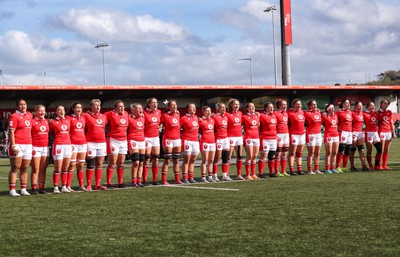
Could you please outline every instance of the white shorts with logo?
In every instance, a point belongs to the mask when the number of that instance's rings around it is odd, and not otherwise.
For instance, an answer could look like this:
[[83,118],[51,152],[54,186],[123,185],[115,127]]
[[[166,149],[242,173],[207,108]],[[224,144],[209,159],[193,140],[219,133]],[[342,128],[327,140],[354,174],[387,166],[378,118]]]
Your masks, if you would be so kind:
[[201,143],[200,148],[201,146],[201,151],[205,152],[214,151],[216,150],[216,144],[214,143]]
[[380,142],[380,138],[378,134],[378,132],[366,132],[366,142],[371,143],[375,143]]
[[61,160],[65,158],[71,158],[72,152],[72,146],[70,145],[61,145],[63,144],[58,145],[54,144],[53,147],[52,151],[52,155],[54,160]]
[[260,146],[260,139],[258,138],[247,138],[243,141],[245,141],[245,145],[248,146]]
[[15,147],[19,150],[18,154],[14,156],[12,153],[11,146],[9,146],[9,154],[10,158],[18,157],[22,157],[23,160],[31,160],[32,156],[32,145],[30,144],[15,144]]
[[281,146],[288,145],[289,145],[290,141],[289,138],[289,134],[287,133],[278,133],[277,136],[277,141],[278,145],[283,145]]
[[339,143],[339,136],[334,136],[336,137],[324,137],[324,143],[327,144],[335,143]]
[[306,143],[305,140],[305,134],[301,134],[303,135],[291,135],[291,145],[304,145]]
[[272,151],[276,151],[277,147],[277,140],[272,139],[266,140],[268,139],[263,139],[261,145],[260,151],[262,151],[266,153],[267,152]]
[[181,139],[163,139],[163,147],[173,148],[177,147],[181,147]]
[[181,143],[183,143],[183,154],[186,155],[195,155],[199,154],[200,150],[200,146],[198,141],[195,141],[185,140]]
[[307,140],[306,138],[307,144],[307,146],[322,146],[322,136],[319,132],[318,134],[307,134]]
[[390,132],[379,132],[380,140],[383,141],[391,141],[392,139],[392,133]]
[[32,149],[32,158],[35,158],[46,157],[50,156],[50,148],[49,146],[41,147],[37,147],[33,146]]
[[227,137],[222,139],[217,139],[216,142],[216,150],[220,151],[223,150],[228,150],[230,149],[229,138]]
[[365,138],[365,134],[362,132],[352,132],[353,143],[354,142],[360,140],[358,139],[363,139]]
[[229,137],[230,148],[231,147],[238,146],[242,146],[243,144],[243,137]]
[[108,154],[117,155],[117,154],[126,155],[128,150],[128,145],[127,140],[122,140],[122,141],[111,138],[109,138],[107,142],[107,152]]
[[98,143],[87,142],[87,156],[89,159],[95,157],[103,157],[107,155],[107,146],[106,142]]
[[340,135],[340,143],[343,144],[351,145],[353,140],[352,139],[352,132],[346,131],[342,131]]
[[157,147],[161,146],[160,145],[160,138],[158,137],[146,137],[145,140],[146,144],[146,148]]
[[128,145],[128,149],[131,150],[135,150],[146,149],[146,141],[141,141],[129,140]]

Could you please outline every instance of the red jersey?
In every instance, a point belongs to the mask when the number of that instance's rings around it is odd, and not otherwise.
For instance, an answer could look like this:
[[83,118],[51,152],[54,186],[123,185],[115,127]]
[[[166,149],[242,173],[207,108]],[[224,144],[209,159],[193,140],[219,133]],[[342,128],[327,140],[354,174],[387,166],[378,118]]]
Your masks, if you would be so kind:
[[70,135],[70,120],[66,118],[62,119],[58,117],[50,124],[50,128],[53,132],[54,136],[54,144],[57,145],[66,145],[71,144]]
[[363,111],[357,112],[353,110],[352,111],[352,131],[355,132],[360,132],[362,131],[362,127],[364,122]]
[[17,111],[10,116],[8,122],[8,126],[10,129],[14,129],[14,134],[15,144],[32,144],[32,140],[31,131],[32,127],[31,123],[33,116],[30,112],[22,113],[17,110]]
[[242,122],[244,126],[245,134],[244,132],[244,137],[248,139],[255,139],[259,138],[259,123],[260,125],[259,116],[256,114],[250,114],[248,113],[242,117]]
[[85,118],[81,116],[79,117],[74,114],[73,114],[66,116],[70,121],[71,125],[71,129],[70,134],[71,144],[79,145],[86,144],[85,129],[86,123]]
[[131,140],[139,141],[140,142],[145,141],[145,117],[141,116],[137,117],[130,115],[128,119],[129,126],[128,127],[128,139]]
[[305,127],[305,119],[304,112],[301,110],[295,111],[294,109],[290,109],[287,113],[288,113],[289,125],[289,133],[295,135],[301,135],[305,133],[304,129]]
[[144,132],[146,138],[147,137],[159,137],[159,130],[161,114],[161,111],[159,110],[149,111],[151,110],[148,109],[144,110],[144,117],[145,121],[144,125],[146,129]]
[[122,141],[127,140],[128,119],[129,115],[125,110],[121,115],[113,110],[106,113],[105,114],[105,115],[108,119],[109,130],[108,133],[108,137],[117,140]]
[[86,134],[85,134],[87,142],[98,143],[102,143],[106,142],[105,132],[105,128],[107,125],[107,121],[108,123],[107,117],[103,114],[99,113],[95,114],[91,112],[87,113],[83,113],[82,115],[85,119],[86,123]]
[[364,114],[363,115],[366,126],[365,131],[368,132],[377,132],[378,130],[378,113],[376,112],[372,112],[366,111],[362,113]]
[[289,133],[288,124],[288,115],[286,111],[284,112],[280,110],[275,110],[274,113],[277,119],[277,133],[283,134],[288,133]]
[[180,118],[180,125],[183,130],[182,136],[182,140],[197,141],[198,141],[199,121],[197,116],[195,115],[186,114],[186,115]]
[[211,118],[207,118],[203,116],[200,120],[199,118],[199,132],[201,135],[201,142],[206,143],[215,143],[214,128],[214,126],[215,120],[210,117]]
[[263,139],[270,140],[277,139],[277,119],[274,113],[271,114],[263,113],[260,116],[260,138]]
[[48,146],[49,142],[49,132],[50,128],[49,127],[49,123],[47,119],[41,119],[37,117],[36,117],[31,120],[32,127],[31,133],[32,135],[32,145],[35,147],[44,147]]
[[170,140],[180,139],[180,123],[179,125],[180,116],[177,112],[172,114],[169,112],[166,113],[164,113],[161,117],[161,124],[163,124],[164,128],[164,133],[163,137],[166,139],[172,139]]
[[216,139],[223,139],[228,137],[227,129],[228,127],[228,118],[226,115],[222,115],[218,113],[211,117],[214,119],[215,123],[214,122],[215,135]]
[[339,131],[353,132],[352,131],[352,112],[349,110],[339,110],[336,114],[338,118],[339,124]]
[[392,129],[393,128],[392,121],[392,112],[389,110],[384,111],[380,109],[378,112],[378,131],[381,132],[393,132]]
[[322,123],[325,129],[324,132],[324,137],[334,137],[339,136],[338,127],[338,116],[334,113],[333,115],[329,115],[325,113],[325,114],[322,115]]
[[320,134],[321,132],[321,125],[322,123],[321,114],[319,110],[311,111],[312,110],[308,110],[304,112],[305,118],[307,125],[307,126],[306,130],[307,134]]
[[242,117],[243,115],[241,111],[236,111],[238,112],[229,113],[225,113],[225,114],[228,118],[228,136],[231,137],[241,137],[242,135]]

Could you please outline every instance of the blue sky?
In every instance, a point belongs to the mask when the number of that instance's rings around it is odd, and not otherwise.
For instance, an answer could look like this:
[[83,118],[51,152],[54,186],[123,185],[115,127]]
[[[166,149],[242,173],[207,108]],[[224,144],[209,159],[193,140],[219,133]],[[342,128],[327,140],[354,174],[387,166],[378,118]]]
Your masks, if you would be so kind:
[[[249,84],[249,66],[247,61],[237,61],[238,58],[252,58],[254,84],[274,85],[272,30],[271,14],[262,12],[267,7],[273,5],[279,6],[279,1],[241,0],[210,1],[164,0],[131,1],[23,0],[0,0],[0,67],[3,84],[43,84],[46,71],[46,84],[71,84],[97,85],[103,83],[102,70],[102,51],[93,47],[98,43],[106,41],[109,45],[105,50],[106,83],[114,85],[152,84]],[[398,18],[400,4],[393,0],[294,0],[292,4],[293,42],[291,50],[292,85],[300,85],[362,83],[369,79],[374,80],[377,74],[390,69],[399,70],[400,50],[400,23]],[[275,12],[278,71],[278,84],[281,84],[279,26],[279,12]]]

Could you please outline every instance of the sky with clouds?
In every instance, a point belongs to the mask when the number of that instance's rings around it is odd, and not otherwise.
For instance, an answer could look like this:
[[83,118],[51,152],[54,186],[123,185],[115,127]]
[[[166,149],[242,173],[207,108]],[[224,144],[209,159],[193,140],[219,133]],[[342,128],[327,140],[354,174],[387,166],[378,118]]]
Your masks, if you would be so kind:
[[[168,85],[249,84],[250,61],[237,61],[238,58],[251,58],[254,85],[274,85],[274,64],[272,34],[272,15],[262,11],[273,4],[279,8],[279,1],[251,0],[168,0],[118,0],[84,0],[0,0],[0,67],[3,85],[21,84],[26,85],[46,84],[51,85],[103,85],[103,49],[105,58],[106,83],[112,85],[142,85],[153,84]],[[400,54],[400,3],[396,0],[292,0],[293,44],[290,48],[291,56],[292,85],[330,85],[336,83],[363,83],[367,80],[375,80],[377,74],[391,69],[399,70]],[[275,14],[278,75],[278,84],[281,84],[280,37],[279,10]],[[106,42],[109,46],[102,49],[94,48],[100,42]]]

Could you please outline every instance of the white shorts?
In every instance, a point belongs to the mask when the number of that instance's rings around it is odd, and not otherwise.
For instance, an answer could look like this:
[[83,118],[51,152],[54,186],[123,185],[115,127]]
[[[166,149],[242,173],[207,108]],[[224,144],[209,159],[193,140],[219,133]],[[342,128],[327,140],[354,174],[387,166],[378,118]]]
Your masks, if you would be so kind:
[[146,149],[146,141],[141,141],[129,140],[128,150],[129,148],[129,150],[133,150]]
[[287,133],[278,133],[277,136],[277,143],[280,145],[289,145],[290,141],[289,140],[289,134]]
[[380,142],[380,138],[378,134],[378,132],[366,132],[366,142],[371,143],[375,143]]
[[391,141],[392,137],[392,133],[390,132],[379,132],[380,140],[383,141]]
[[243,137],[229,137],[230,148],[231,147],[238,146],[242,146],[243,144]]
[[159,147],[160,145],[160,138],[158,137],[146,137],[145,140],[146,144],[146,148]]
[[23,160],[31,160],[32,156],[32,145],[30,144],[15,144],[15,147],[17,147],[19,151],[19,152],[15,157],[12,153],[11,147],[9,145],[9,154],[10,158],[18,157],[22,157]]
[[44,147],[32,147],[32,158],[35,158],[46,157],[50,156],[50,147],[46,146]]
[[262,148],[259,150],[266,153],[270,151],[276,151],[277,147],[277,140],[272,139],[266,140],[268,139],[263,139],[261,144]]
[[86,153],[87,151],[87,144],[78,145],[72,144],[72,153]]
[[88,142],[87,145],[87,155],[88,159],[95,157],[103,157],[107,155],[107,145],[105,142],[99,143],[94,143]]
[[177,147],[181,147],[181,139],[163,139],[163,147],[173,148]]
[[186,155],[195,155],[199,154],[200,150],[199,142],[197,141],[184,140],[183,143],[183,154]]
[[260,139],[258,138],[247,138],[243,141],[245,141],[245,145],[248,146],[260,146]]
[[321,146],[322,144],[322,136],[319,132],[318,134],[308,134],[307,137],[306,142],[307,140],[307,146]]
[[358,139],[363,139],[365,138],[365,134],[362,132],[352,132],[353,143],[354,142],[360,140]]
[[228,138],[218,139],[216,141],[216,150],[220,151],[223,150],[229,150],[230,148],[229,142],[229,138],[227,137]]
[[216,144],[214,143],[201,143],[201,151],[205,152],[214,151],[216,150]]
[[334,136],[336,137],[324,137],[324,143],[327,144],[335,143],[339,143],[339,136]]
[[303,135],[291,135],[291,145],[304,145],[305,143],[305,134],[301,134]]
[[352,132],[344,131],[342,131],[340,135],[340,143],[343,144],[351,145],[352,143]]
[[118,154],[125,155],[127,154],[128,146],[127,140],[124,140],[122,141],[111,138],[109,138],[107,142],[107,153],[109,154],[116,155]]
[[65,158],[71,158],[72,152],[72,146],[70,145],[53,145],[52,154],[54,160],[61,160]]

